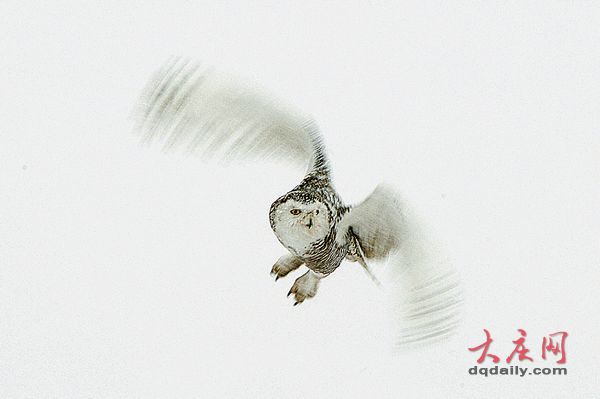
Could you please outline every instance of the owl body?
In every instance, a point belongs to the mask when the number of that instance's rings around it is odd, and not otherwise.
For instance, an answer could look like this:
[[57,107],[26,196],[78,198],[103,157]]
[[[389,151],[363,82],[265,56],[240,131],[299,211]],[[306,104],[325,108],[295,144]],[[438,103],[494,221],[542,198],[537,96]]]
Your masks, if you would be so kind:
[[332,273],[341,263],[348,253],[349,243],[336,241],[338,225],[343,216],[350,208],[344,205],[330,182],[326,168],[319,168],[307,174],[300,184],[273,202],[269,214],[270,225],[279,241],[289,250],[291,254],[301,259],[309,269],[322,276]]

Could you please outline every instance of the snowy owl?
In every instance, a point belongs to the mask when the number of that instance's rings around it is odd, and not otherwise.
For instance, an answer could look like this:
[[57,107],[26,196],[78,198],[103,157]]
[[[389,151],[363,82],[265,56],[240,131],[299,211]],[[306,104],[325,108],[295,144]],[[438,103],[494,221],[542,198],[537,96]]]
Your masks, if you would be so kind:
[[389,187],[380,185],[362,202],[354,206],[344,204],[332,184],[330,165],[319,129],[311,118],[294,111],[265,95],[232,82],[229,78],[188,60],[175,57],[157,71],[143,91],[135,111],[136,130],[145,142],[162,141],[166,148],[183,145],[208,157],[218,157],[225,160],[277,158],[309,164],[301,182],[270,205],[269,221],[274,234],[289,253],[280,257],[270,271],[277,280],[305,264],[308,270],[295,281],[287,296],[293,295],[295,306],[316,295],[320,280],[332,274],[344,260],[358,262],[377,284],[378,281],[369,269],[370,262],[390,261],[401,266],[398,277],[402,282],[400,307],[403,323],[400,339],[402,343],[424,341],[445,336],[453,330],[458,322],[458,311],[461,298],[458,279],[452,269],[440,267],[437,260],[427,259],[426,251],[399,198]]

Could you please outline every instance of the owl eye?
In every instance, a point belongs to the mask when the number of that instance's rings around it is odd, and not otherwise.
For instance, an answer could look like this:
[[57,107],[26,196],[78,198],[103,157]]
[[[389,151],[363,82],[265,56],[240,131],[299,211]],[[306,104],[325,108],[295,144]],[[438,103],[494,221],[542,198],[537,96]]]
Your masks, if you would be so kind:
[[315,215],[318,215],[319,214],[319,210],[318,209],[315,211]]
[[293,209],[289,211],[291,212],[290,213],[293,215],[298,215],[302,212],[298,209]]

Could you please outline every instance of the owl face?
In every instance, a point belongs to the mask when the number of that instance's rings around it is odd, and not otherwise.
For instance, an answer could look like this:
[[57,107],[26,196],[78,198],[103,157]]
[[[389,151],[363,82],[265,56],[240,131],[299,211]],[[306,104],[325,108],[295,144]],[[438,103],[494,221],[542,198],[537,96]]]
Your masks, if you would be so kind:
[[301,256],[306,253],[312,243],[320,239],[324,239],[327,235],[330,229],[329,212],[328,208],[323,203],[316,201],[308,203],[298,201],[293,199],[290,199],[275,208],[274,221],[273,229],[280,242],[296,255]]

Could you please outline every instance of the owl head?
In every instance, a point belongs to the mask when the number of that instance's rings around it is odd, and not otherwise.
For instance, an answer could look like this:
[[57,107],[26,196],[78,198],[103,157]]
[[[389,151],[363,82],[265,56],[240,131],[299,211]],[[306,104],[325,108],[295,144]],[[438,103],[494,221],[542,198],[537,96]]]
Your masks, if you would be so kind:
[[292,192],[285,195],[274,202],[271,208],[270,216],[271,226],[280,242],[294,254],[301,256],[309,250],[312,244],[325,238],[330,231],[331,225],[331,216],[329,208],[322,202],[318,199],[303,192],[296,193]]

